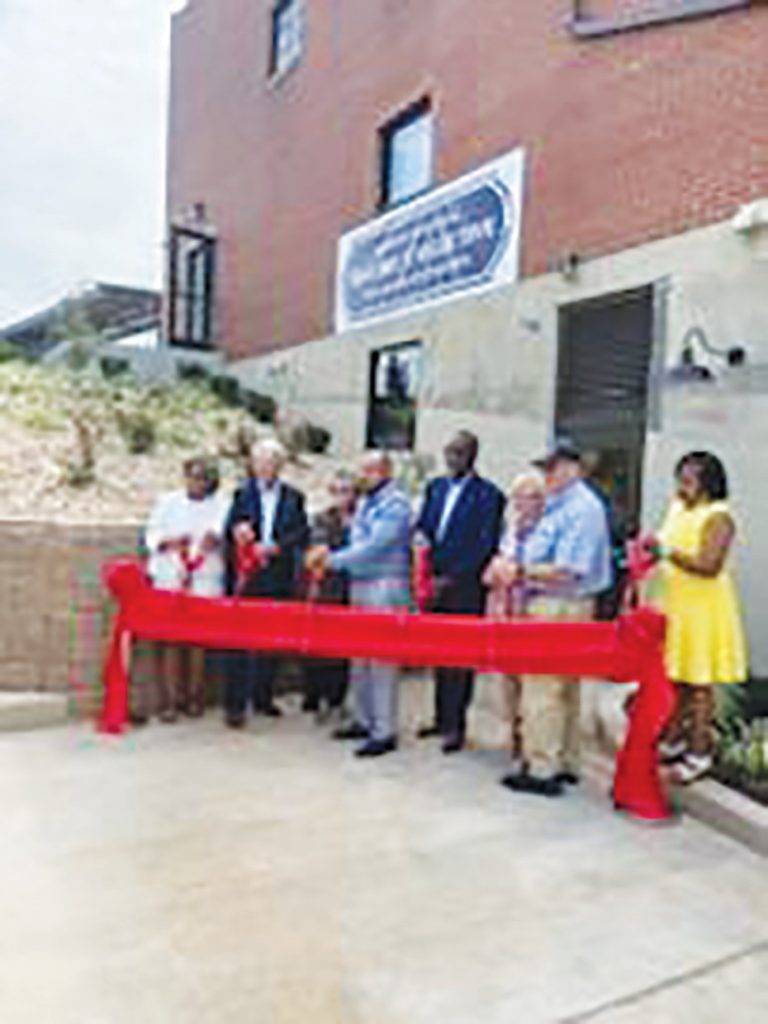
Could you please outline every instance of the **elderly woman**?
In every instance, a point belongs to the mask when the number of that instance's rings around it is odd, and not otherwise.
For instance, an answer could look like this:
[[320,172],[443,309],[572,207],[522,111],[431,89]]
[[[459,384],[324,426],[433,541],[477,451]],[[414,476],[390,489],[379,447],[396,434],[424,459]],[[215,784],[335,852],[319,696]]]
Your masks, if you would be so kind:
[[[146,544],[149,551],[148,574],[155,587],[175,591],[183,590],[198,596],[215,597],[223,593],[224,581],[223,536],[228,504],[218,493],[219,477],[217,465],[206,457],[189,458],[183,465],[185,487],[162,496],[151,511],[146,532]],[[184,648],[156,645],[156,656],[160,721],[175,722],[179,709],[196,718],[204,713],[204,651],[200,648]],[[177,692],[180,679],[184,684],[182,692]]]
[[[523,561],[523,551],[526,541],[541,518],[545,504],[545,486],[543,478],[538,472],[527,472],[517,476],[511,484],[508,523],[499,551],[485,571],[483,581],[489,588],[487,615],[499,618],[520,616],[526,614],[526,599],[525,582],[518,570]],[[511,731],[512,772],[522,771],[521,698],[521,680],[515,676],[504,676],[504,691]]]
[[685,454],[675,469],[676,495],[651,550],[659,561],[661,573],[661,605],[667,617],[666,661],[668,673],[678,689],[678,709],[661,750],[663,758],[674,766],[676,780],[684,785],[704,776],[712,765],[715,684],[739,683],[747,679],[747,653],[736,590],[727,562],[737,530],[729,504],[726,471],[718,458],[705,450]]

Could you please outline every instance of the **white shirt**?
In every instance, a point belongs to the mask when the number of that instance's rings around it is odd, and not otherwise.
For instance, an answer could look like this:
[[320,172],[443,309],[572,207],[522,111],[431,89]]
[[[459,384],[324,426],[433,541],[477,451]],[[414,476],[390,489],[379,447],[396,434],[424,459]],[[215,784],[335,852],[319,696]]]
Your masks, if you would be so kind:
[[270,486],[259,480],[258,485],[261,508],[261,543],[265,545],[274,545],[274,527],[278,502],[280,497],[281,486],[279,481],[276,481]]
[[[205,535],[212,532],[222,540],[229,507],[228,501],[219,492],[199,500],[190,499],[184,489],[162,495],[151,511],[146,532],[146,544],[150,552],[148,571],[154,585],[162,589],[181,590],[188,572],[179,553],[172,551],[159,551],[160,544],[187,535],[191,541],[190,556],[195,559],[199,552],[199,547]],[[223,552],[220,548],[206,554],[203,564],[193,572],[189,590],[199,596],[220,596],[224,588],[224,567]]]
[[456,504],[458,501],[469,478],[468,476],[449,480],[448,489],[446,495],[442,512],[436,533],[436,538],[438,542],[443,540]]

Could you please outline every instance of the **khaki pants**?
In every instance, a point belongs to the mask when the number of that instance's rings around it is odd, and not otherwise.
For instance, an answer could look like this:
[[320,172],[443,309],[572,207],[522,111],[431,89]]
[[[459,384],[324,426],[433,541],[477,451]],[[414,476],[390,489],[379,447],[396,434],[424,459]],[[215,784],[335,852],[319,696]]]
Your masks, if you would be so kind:
[[[580,733],[580,683],[576,677],[549,676],[523,676],[521,702],[523,754],[532,774],[541,777],[550,777],[562,771],[577,772],[579,765]],[[594,616],[594,599],[588,598],[541,597],[532,600],[527,611],[531,617],[572,621],[591,621]]]
[[516,760],[523,757],[523,731],[522,708],[522,682],[518,676],[505,675],[501,677],[502,691],[505,705],[506,715],[510,725],[510,749],[512,758]]

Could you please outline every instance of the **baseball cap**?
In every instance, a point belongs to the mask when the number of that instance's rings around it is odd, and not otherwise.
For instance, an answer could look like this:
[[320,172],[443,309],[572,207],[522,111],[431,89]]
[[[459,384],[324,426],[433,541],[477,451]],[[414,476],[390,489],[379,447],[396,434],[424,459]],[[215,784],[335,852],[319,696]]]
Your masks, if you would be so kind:
[[536,459],[532,460],[532,464],[539,469],[549,469],[557,463],[561,461],[568,461],[577,463],[581,462],[582,456],[580,451],[574,443],[568,439],[559,439],[552,445],[544,455]]

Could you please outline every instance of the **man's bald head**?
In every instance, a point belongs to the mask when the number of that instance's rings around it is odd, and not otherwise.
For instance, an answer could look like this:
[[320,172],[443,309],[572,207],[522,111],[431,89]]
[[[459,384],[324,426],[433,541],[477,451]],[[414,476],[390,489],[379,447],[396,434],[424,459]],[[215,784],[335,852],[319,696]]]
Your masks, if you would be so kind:
[[479,442],[477,436],[467,430],[459,430],[444,449],[444,454],[447,468],[450,475],[460,478],[473,470],[479,450]]
[[383,482],[391,479],[393,472],[393,463],[390,455],[386,452],[379,450],[375,450],[364,453],[359,462],[359,475],[361,487],[366,491],[372,490]]

